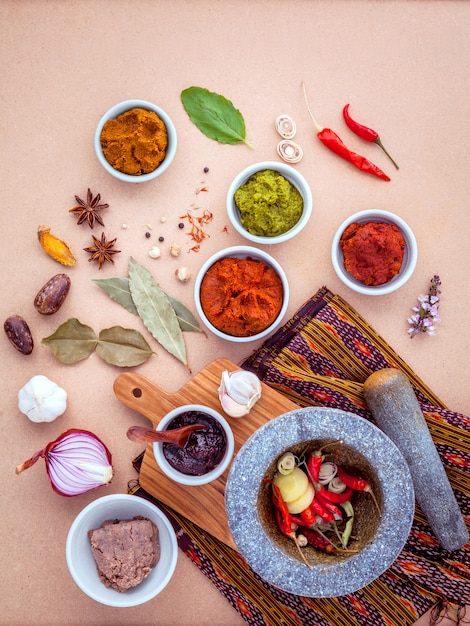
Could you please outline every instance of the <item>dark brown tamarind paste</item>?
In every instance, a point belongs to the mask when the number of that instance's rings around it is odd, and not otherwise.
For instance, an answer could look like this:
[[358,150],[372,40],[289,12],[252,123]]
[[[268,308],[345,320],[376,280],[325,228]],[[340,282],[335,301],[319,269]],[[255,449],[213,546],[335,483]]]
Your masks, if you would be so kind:
[[167,426],[167,431],[177,428],[198,423],[206,426],[206,428],[191,432],[187,442],[182,449],[177,444],[163,443],[163,454],[170,465],[176,470],[186,475],[201,476],[216,468],[222,460],[227,446],[227,441],[225,432],[219,422],[209,414],[199,411],[186,411],[173,419]]
[[344,258],[344,267],[354,278],[368,286],[377,286],[388,282],[401,270],[405,248],[405,240],[401,231],[395,224],[376,222],[369,222],[365,223],[352,223],[344,231],[339,242]]

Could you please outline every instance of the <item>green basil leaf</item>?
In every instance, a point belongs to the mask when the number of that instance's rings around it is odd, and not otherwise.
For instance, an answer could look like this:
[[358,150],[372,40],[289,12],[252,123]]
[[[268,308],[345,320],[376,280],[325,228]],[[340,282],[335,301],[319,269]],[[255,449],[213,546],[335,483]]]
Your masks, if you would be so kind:
[[99,356],[108,363],[121,367],[132,367],[140,364],[146,361],[152,356],[153,352],[149,345],[141,334],[136,330],[124,328],[120,326],[116,326],[102,330],[99,334],[99,339],[96,351]]
[[93,282],[106,292],[108,296],[133,314],[138,315],[138,313],[132,298],[129,288],[129,282],[127,278],[123,278],[115,277],[117,278],[99,279],[94,279]]
[[131,295],[139,315],[147,329],[163,348],[187,366],[186,352],[183,335],[174,310],[166,294],[161,288],[150,272],[131,257],[129,263],[129,285]]
[[53,334],[47,337],[42,339],[41,343],[49,347],[52,351],[58,360],[64,363],[74,363],[89,357],[96,347],[98,340],[92,328],[83,324],[77,318],[71,318],[57,328]]
[[191,120],[203,134],[216,141],[227,144],[235,144],[243,142],[249,147],[254,148],[246,139],[246,131],[244,119],[240,111],[234,107],[233,103],[223,96],[200,87],[193,86],[182,91],[181,96],[182,104]]

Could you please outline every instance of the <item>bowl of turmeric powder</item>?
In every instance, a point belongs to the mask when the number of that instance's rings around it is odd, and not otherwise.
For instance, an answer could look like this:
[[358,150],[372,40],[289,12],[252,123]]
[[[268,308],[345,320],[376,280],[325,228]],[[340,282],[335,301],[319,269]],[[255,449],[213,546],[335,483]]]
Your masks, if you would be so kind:
[[171,119],[165,111],[155,104],[142,100],[128,100],[117,104],[108,110],[101,119],[95,131],[94,144],[97,157],[104,169],[113,176],[125,182],[140,183],[152,180],[159,176],[169,167],[175,156],[177,144],[177,135],[175,127]]
[[283,269],[273,257],[262,250],[249,246],[234,246],[218,252],[210,257],[199,270],[194,287],[194,295],[196,311],[204,324],[214,335],[232,342],[245,342],[256,341],[269,335],[281,322],[286,312],[289,299],[289,288],[287,278]]
[[332,243],[331,254],[333,266],[337,275],[345,285],[357,292],[367,295],[383,295],[391,293],[405,284],[414,272],[417,262],[418,252],[416,239],[411,229],[403,219],[388,211],[373,209],[356,213],[345,219],[336,232]]

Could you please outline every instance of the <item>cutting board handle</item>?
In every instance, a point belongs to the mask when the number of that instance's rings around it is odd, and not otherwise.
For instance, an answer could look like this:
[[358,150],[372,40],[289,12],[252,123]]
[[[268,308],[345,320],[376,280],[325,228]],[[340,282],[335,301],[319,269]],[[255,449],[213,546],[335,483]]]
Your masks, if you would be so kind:
[[142,375],[134,372],[128,372],[119,375],[115,380],[113,387],[116,397],[125,405],[146,417],[156,426],[164,415],[176,407],[173,399],[174,394],[170,394],[158,386]]

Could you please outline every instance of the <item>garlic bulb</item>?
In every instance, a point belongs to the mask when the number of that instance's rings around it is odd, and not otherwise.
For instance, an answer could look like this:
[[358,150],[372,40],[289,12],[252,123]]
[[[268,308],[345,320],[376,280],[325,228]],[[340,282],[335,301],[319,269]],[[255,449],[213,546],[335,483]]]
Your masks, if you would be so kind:
[[232,417],[240,417],[247,415],[256,402],[260,399],[262,389],[260,380],[254,373],[243,370],[240,370],[230,373],[226,369],[222,374],[221,383],[219,389],[219,399],[223,409],[226,413]]
[[35,375],[18,393],[18,408],[23,413],[33,422],[51,422],[64,413],[66,408],[67,394],[65,390],[61,388],[54,382],[42,375]]

